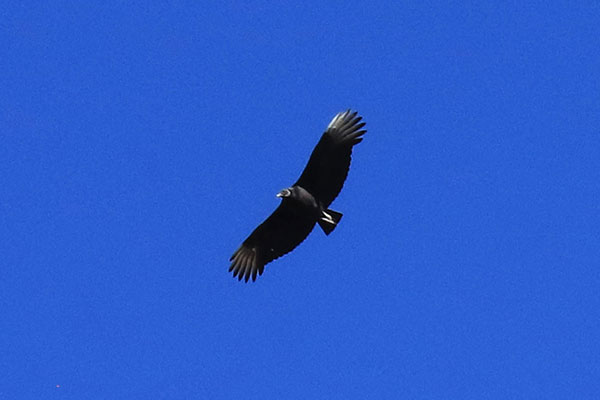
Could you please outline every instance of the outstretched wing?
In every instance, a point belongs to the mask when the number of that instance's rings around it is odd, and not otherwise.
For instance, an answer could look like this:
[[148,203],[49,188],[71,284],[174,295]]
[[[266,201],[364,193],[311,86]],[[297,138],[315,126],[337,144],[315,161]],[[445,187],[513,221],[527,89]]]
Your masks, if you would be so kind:
[[362,141],[362,137],[367,131],[362,129],[366,123],[360,123],[362,117],[357,116],[357,112],[347,110],[336,115],[330,123],[313,151],[307,164],[299,179],[295,184],[300,186],[307,190],[322,203],[324,207],[328,207],[337,196],[341,190],[348,173],[351,160],[352,147]]
[[303,218],[294,208],[291,202],[282,201],[278,208],[261,224],[257,227],[233,254],[229,260],[232,261],[229,271],[233,271],[233,276],[239,280],[243,279],[247,282],[251,277],[254,282],[257,276],[262,274],[266,264],[291,251],[301,243],[314,228],[315,222],[313,218]]

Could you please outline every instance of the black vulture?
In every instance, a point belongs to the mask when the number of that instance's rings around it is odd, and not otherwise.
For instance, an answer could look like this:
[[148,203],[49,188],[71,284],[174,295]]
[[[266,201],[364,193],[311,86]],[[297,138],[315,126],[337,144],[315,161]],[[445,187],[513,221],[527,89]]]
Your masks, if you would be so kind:
[[341,190],[348,173],[353,146],[363,140],[362,136],[367,132],[362,128],[366,125],[356,113],[349,110],[336,115],[329,124],[313,151],[307,164],[298,181],[288,188],[282,190],[276,195],[282,199],[279,206],[263,223],[258,226],[233,254],[230,259],[231,263],[229,270],[239,280],[256,280],[257,275],[262,275],[266,264],[291,251],[307,237],[317,222],[327,236],[333,231],[342,217],[341,213],[328,209]]

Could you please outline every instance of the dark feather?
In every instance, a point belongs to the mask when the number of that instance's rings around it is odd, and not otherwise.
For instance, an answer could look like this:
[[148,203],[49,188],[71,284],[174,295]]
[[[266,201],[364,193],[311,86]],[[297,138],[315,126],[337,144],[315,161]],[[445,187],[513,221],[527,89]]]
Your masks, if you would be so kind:
[[262,275],[265,265],[291,251],[301,243],[313,229],[316,221],[301,214],[290,203],[282,202],[278,208],[261,224],[255,229],[230,258],[231,263],[230,270],[241,280],[243,276],[247,282],[252,275],[252,280],[256,280],[256,272],[252,272],[252,268],[257,269],[258,275]]
[[367,130],[360,130],[365,124],[360,122],[363,117],[356,117],[357,113],[352,113],[348,110],[335,116],[315,147],[305,168],[295,185],[301,186],[321,201],[324,207],[328,207],[338,195],[342,188],[348,173],[351,160],[352,147],[363,139],[359,137],[365,134]]

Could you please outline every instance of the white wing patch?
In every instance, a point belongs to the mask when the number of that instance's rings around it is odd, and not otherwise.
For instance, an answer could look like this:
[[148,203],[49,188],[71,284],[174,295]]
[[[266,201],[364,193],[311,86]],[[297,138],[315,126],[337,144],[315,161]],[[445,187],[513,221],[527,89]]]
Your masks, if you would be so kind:
[[332,119],[327,128],[327,129],[336,128],[335,124],[337,123],[340,118],[345,112],[340,112]]

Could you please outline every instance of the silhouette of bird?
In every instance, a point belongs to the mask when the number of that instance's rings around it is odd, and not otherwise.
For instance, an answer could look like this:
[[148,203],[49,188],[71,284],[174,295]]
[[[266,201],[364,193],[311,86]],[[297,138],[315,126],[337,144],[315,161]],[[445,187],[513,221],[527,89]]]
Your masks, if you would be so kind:
[[341,190],[349,170],[353,146],[361,142],[366,131],[362,128],[366,125],[356,113],[348,110],[339,113],[333,118],[314,149],[306,166],[299,179],[291,187],[281,190],[276,196],[282,200],[277,209],[248,236],[230,258],[231,264],[229,270],[239,280],[256,280],[257,275],[262,275],[266,264],[293,250],[308,236],[317,222],[327,236],[333,231],[342,217],[341,213],[328,209]]

